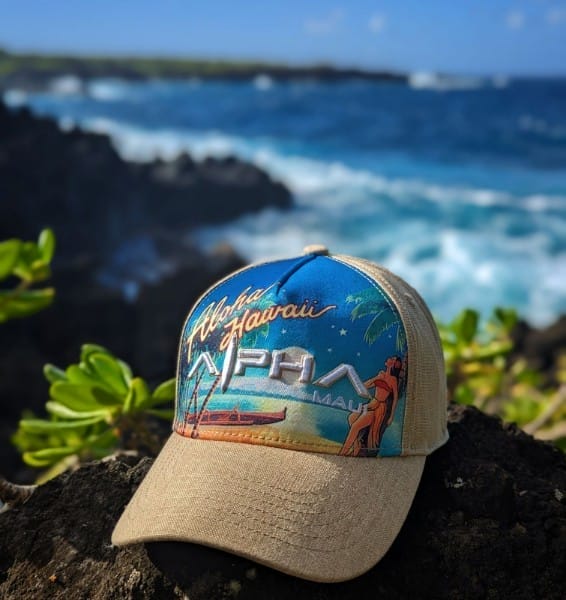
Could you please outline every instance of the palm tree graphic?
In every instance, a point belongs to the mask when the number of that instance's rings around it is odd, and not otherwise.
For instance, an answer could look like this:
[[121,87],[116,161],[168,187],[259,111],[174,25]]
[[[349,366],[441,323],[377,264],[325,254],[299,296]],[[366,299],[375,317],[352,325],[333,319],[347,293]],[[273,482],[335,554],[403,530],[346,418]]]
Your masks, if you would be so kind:
[[357,293],[348,295],[346,299],[347,303],[354,303],[355,305],[351,313],[351,317],[352,321],[365,317],[373,316],[364,334],[364,340],[370,345],[374,343],[379,337],[388,331],[396,327],[396,344],[397,350],[402,351],[406,346],[406,335],[404,329],[398,315],[386,301],[374,288],[368,288]]

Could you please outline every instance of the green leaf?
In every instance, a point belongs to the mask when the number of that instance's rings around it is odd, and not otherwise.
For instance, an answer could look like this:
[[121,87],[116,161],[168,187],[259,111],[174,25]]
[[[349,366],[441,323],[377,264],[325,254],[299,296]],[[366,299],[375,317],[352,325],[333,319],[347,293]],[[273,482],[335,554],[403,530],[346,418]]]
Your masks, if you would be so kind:
[[176,392],[176,379],[172,378],[162,383],[153,391],[152,396],[152,405],[168,402],[174,400]]
[[478,330],[479,316],[477,311],[470,309],[464,309],[456,318],[454,324],[456,333],[462,342],[469,344],[473,340]]
[[496,307],[493,312],[495,319],[505,328],[506,332],[510,332],[514,328],[517,323],[518,319],[517,311],[515,309],[511,308]]
[[39,290],[29,290],[16,293],[13,291],[0,291],[0,322],[4,321],[11,318],[19,318],[31,315],[47,307],[52,303],[54,296],[54,288],[46,288]]
[[112,353],[102,346],[95,344],[86,343],[81,346],[81,356],[80,354],[81,361],[86,362],[91,354],[98,353],[105,354],[113,357]]
[[122,369],[114,357],[107,354],[97,353],[91,353],[88,357],[87,361],[97,375],[99,379],[111,387],[113,391],[122,396],[126,395],[128,391],[128,387],[124,379]]
[[51,276],[51,270],[49,265],[42,260],[39,259],[32,262],[30,266],[31,274],[32,278],[34,282],[43,281]]
[[41,258],[45,263],[49,264],[53,257],[55,249],[56,244],[55,235],[51,229],[48,228],[43,230],[40,234],[38,241],[38,247]]
[[48,434],[54,432],[63,432],[67,430],[73,430],[98,423],[105,419],[102,417],[92,417],[81,420],[67,421],[50,421],[43,419],[24,419],[19,422],[19,425],[22,431],[28,433],[35,433],[39,434],[43,433]]
[[90,435],[86,438],[86,446],[91,448],[95,447],[100,449],[105,448],[106,450],[110,447],[114,447],[119,440],[119,437],[116,433],[114,428],[107,428],[101,433],[94,434]]
[[460,404],[468,405],[472,405],[474,403],[475,395],[473,389],[469,385],[463,384],[457,387],[454,394],[454,401]]
[[35,467],[46,467],[51,465],[65,457],[76,453],[77,449],[72,447],[61,447],[57,448],[50,448],[23,453],[23,459],[26,464]]
[[104,389],[90,385],[84,385],[62,382],[55,382],[50,388],[50,395],[52,399],[76,411],[87,410],[97,410],[106,407],[113,406],[117,406],[123,403],[121,399],[110,394]]
[[16,239],[11,239],[0,243],[0,280],[4,279],[11,274],[18,259],[22,242]]
[[131,369],[128,364],[121,360],[117,359],[116,359],[119,366],[122,372],[122,375],[128,387],[129,388],[133,375]]
[[129,390],[124,401],[123,408],[123,414],[127,414],[131,412],[134,406],[135,394],[135,390],[133,385],[131,385]]
[[151,401],[151,394],[149,389],[146,383],[142,378],[137,377],[132,380],[131,385],[131,390],[133,390],[132,406],[136,409],[142,409],[146,407]]
[[95,385],[96,381],[93,375],[88,367],[83,363],[77,365],[73,364],[66,368],[66,374],[67,378],[70,383],[79,385],[84,386],[91,386]]
[[175,409],[147,409],[147,413],[160,418],[170,421],[174,418],[175,413]]
[[32,267],[32,263],[39,258],[39,253],[36,244],[33,242],[22,242],[21,244],[19,256],[13,270],[16,275],[25,281],[32,282],[34,279]]
[[55,383],[59,381],[67,381],[67,377],[66,372],[53,365],[48,363],[44,365],[43,372],[47,380],[51,383]]
[[484,347],[481,347],[477,349],[472,353],[472,357],[481,359],[485,360],[487,359],[494,358],[507,355],[513,348],[513,343],[510,341],[506,341],[498,342],[494,341]]
[[79,410],[81,411],[74,410],[58,402],[57,402],[51,400],[46,402],[46,409],[49,413],[61,418],[74,420],[75,419],[83,419],[91,417],[103,417],[104,419],[111,418],[113,412],[109,409],[90,410]]

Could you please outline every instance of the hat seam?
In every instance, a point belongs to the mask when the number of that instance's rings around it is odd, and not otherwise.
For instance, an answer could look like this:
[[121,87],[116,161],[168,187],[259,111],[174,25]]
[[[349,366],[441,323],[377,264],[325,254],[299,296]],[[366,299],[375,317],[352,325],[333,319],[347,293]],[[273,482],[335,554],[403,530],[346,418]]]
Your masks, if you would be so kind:
[[[184,497],[184,499],[191,500],[199,500],[212,501],[222,505],[223,512],[230,512],[239,516],[244,516],[260,523],[267,523],[259,517],[250,517],[248,513],[227,508],[222,498],[214,495],[202,494],[191,494]],[[283,521],[286,526],[274,524],[274,527],[289,533],[293,533],[311,539],[323,539],[318,535],[311,535],[295,529],[288,528],[289,524],[297,523],[294,517],[285,516],[281,514],[277,518]],[[272,513],[262,508],[246,502],[247,503],[238,505],[245,510],[251,510],[266,515],[271,515]],[[343,532],[338,532],[326,535],[326,539],[338,538],[343,536]],[[314,524],[313,528],[322,531],[327,530],[323,523],[319,524]],[[305,516],[311,516],[313,513],[302,513],[299,511],[292,511]],[[347,512],[337,513],[333,513],[342,519]],[[240,494],[239,498],[245,500],[246,496]],[[285,507],[286,511],[289,508]],[[326,521],[327,526],[329,521]]]
[[398,315],[401,322],[404,328],[406,328],[401,315],[398,309],[381,287],[381,285],[374,280],[367,274],[357,267],[344,261],[339,257],[333,255],[330,259],[340,263],[353,270],[363,278],[373,287],[374,287],[383,298],[387,304],[390,310]]
[[[203,440],[210,439],[206,437],[210,432],[216,436],[225,437],[232,437],[253,439],[276,442],[284,444],[286,443],[304,446],[308,446],[326,448],[334,450],[335,448],[333,444],[323,444],[316,442],[312,442],[290,439],[279,437],[267,437],[267,436],[249,433],[230,432],[215,430],[202,431],[201,433],[204,434],[201,438]],[[179,435],[183,435],[176,431],[174,432]]]
[[[247,530],[284,543],[293,546],[307,550],[314,550],[320,552],[331,552],[350,549],[357,544],[357,540],[353,540],[350,544],[338,547],[333,550],[327,550],[309,545],[291,542],[287,537],[280,537],[267,532],[263,529],[259,529],[249,526],[249,521],[256,522],[260,525],[267,525],[274,532],[281,532],[282,535],[291,534],[310,540],[324,540],[337,539],[343,536],[343,532],[334,534],[330,533],[322,535],[310,535],[303,532],[273,523],[268,523],[257,516],[253,516],[246,512],[232,509],[223,505],[223,510],[214,516],[217,521],[231,521],[230,517],[243,518],[239,525]],[[220,503],[222,499],[212,496],[193,496],[207,500],[213,500]],[[257,507],[248,504],[245,508],[256,510],[261,513],[268,514],[267,512]],[[152,536],[149,534],[148,539]]]

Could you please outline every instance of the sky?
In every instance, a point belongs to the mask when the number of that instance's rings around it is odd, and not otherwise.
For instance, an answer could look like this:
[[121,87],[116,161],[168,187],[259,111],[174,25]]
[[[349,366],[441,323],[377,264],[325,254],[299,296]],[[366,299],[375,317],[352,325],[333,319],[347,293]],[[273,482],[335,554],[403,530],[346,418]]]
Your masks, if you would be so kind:
[[0,0],[0,46],[12,51],[58,52],[88,54],[132,54],[264,60],[291,63],[330,62],[338,65],[410,71],[435,71],[466,74],[537,75],[566,75],[566,0],[356,0],[331,2],[320,0],[251,1],[217,0]]

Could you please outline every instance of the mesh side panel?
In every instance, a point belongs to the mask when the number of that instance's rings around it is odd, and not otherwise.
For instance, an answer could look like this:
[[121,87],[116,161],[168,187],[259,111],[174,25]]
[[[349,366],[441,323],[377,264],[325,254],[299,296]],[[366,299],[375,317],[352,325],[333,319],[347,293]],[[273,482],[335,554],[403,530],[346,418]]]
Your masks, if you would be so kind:
[[443,355],[438,331],[431,314],[420,295],[406,282],[386,269],[366,260],[345,256],[332,256],[337,260],[356,268],[372,278],[389,294],[403,321],[407,336],[408,350],[407,398],[403,430],[402,454],[428,454],[446,442],[448,435],[446,421],[447,389]]

